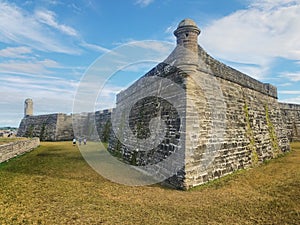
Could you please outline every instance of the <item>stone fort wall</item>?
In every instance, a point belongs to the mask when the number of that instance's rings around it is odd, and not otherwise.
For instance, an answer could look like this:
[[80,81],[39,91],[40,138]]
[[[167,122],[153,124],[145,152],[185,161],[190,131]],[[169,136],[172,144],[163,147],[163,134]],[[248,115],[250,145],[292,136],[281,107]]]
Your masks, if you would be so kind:
[[[109,142],[108,150],[117,157],[130,164],[138,166],[156,165],[173,155],[181,155],[171,162],[177,168],[177,172],[165,182],[177,188],[187,189],[223,176],[239,169],[254,166],[281,153],[289,150],[289,141],[300,140],[299,132],[300,122],[300,105],[279,103],[277,99],[277,91],[276,87],[258,81],[214,59],[197,43],[197,37],[200,32],[195,23],[189,20],[183,20],[175,32],[177,39],[177,46],[167,59],[151,70],[127,89],[117,94],[117,108],[113,110],[105,110],[92,113],[84,113],[73,115],[73,123],[76,129],[76,136],[89,136],[97,129],[98,137],[91,138]],[[72,116],[63,114],[50,114],[52,115],[28,116],[21,121],[18,136],[37,136],[44,140],[71,140],[74,135],[72,127]],[[166,126],[157,128],[155,132],[164,134],[159,144],[149,151],[142,150],[146,147],[140,145],[140,140],[151,137],[150,123],[153,118],[158,118]],[[151,78],[168,79],[179,87],[183,92],[173,91],[171,83],[155,89],[151,88],[150,81],[144,78]],[[170,169],[169,165],[153,167],[162,173]],[[130,140],[134,150],[123,144],[125,140]],[[116,120],[110,121],[113,113]],[[130,117],[124,117],[127,110]],[[124,126],[127,119],[128,127]],[[113,132],[112,123],[115,127]]]
[[[280,106],[277,100],[276,88],[268,84],[261,83],[215,60],[211,57],[199,46],[199,61],[207,66],[203,68],[196,67],[195,77],[202,77],[197,81],[203,85],[195,85],[195,79],[191,76],[187,76],[187,94],[190,101],[197,105],[198,114],[191,111],[187,113],[187,126],[185,174],[185,178],[183,188],[189,188],[223,176],[236,170],[250,167],[276,156],[281,153],[289,150],[289,143],[287,134],[286,125],[281,114]],[[211,162],[203,166],[205,159],[209,159],[212,156]],[[196,117],[199,122],[195,125]]]
[[60,114],[47,114],[49,115],[28,116],[24,117],[21,122],[17,133],[17,136],[22,137],[39,137],[41,141],[48,141],[52,140],[53,141],[57,140],[56,129],[57,131],[57,123],[59,115]]
[[283,119],[285,125],[286,123],[287,134],[290,141],[300,141],[300,105],[285,103],[279,103],[280,108],[282,117]]
[[[294,106],[295,111],[287,113],[277,101],[277,91],[275,86],[262,83],[212,58],[197,43],[197,35],[201,32],[192,21],[182,21],[175,32],[177,39],[177,46],[167,59],[152,70],[126,90],[121,92],[117,97],[117,106],[118,118],[122,118],[122,112],[126,111],[130,101],[136,101],[134,107],[130,110],[129,125],[134,134],[141,140],[150,136],[149,124],[152,118],[159,116],[167,126],[164,130],[166,134],[160,144],[151,151],[145,151],[141,148],[135,150],[129,146],[123,144],[119,141],[120,137],[125,140],[131,138],[123,130],[124,125],[120,119],[116,131],[122,134],[112,134],[109,145],[109,151],[131,164],[139,166],[153,165],[164,160],[174,154],[180,154],[180,151],[184,151],[184,156],[176,159],[173,164],[183,165],[174,176],[166,180],[168,184],[181,189],[188,189],[206,182],[223,176],[239,169],[254,166],[281,153],[289,150],[289,140],[288,135],[294,135],[296,131],[288,134],[288,129],[283,115],[290,115],[289,120],[296,121],[299,117],[298,112],[299,108]],[[143,81],[145,77],[167,78],[181,87],[185,94],[184,98],[176,93],[168,93],[165,97],[166,101],[162,101],[157,97],[167,86],[159,87],[156,91],[146,88],[150,85]],[[182,104],[173,109],[170,102],[177,98]],[[177,111],[184,107],[183,117],[178,117]],[[149,94],[148,98],[138,99],[145,91]],[[169,164],[164,167],[159,167],[156,169],[160,171],[168,170]],[[139,140],[135,140],[134,147],[138,145]]]
[[[19,126],[17,136],[22,137],[39,137],[41,141],[64,141],[71,140],[75,137],[78,138],[82,138],[87,137],[91,138],[90,133],[92,132],[96,123],[96,128],[101,140],[106,141],[108,140],[110,129],[110,116],[113,109],[108,109],[106,110],[97,111],[94,113],[84,113],[72,115],[69,115],[61,113],[31,116],[27,116],[23,118]],[[73,126],[73,122],[76,127],[76,131],[74,134]],[[99,137],[93,137],[93,139],[99,139]]]

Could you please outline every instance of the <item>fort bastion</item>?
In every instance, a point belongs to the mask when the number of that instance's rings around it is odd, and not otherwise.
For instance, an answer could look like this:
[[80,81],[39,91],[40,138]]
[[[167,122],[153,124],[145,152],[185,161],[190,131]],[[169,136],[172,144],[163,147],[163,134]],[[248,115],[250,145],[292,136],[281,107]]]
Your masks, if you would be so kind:
[[[236,170],[250,167],[276,156],[281,153],[289,150],[289,141],[300,141],[300,105],[291,104],[278,102],[276,87],[270,84],[263,83],[243,73],[220,62],[209,55],[198,43],[198,36],[201,32],[193,20],[187,19],[180,22],[174,33],[177,39],[177,44],[175,48],[166,59],[148,72],[128,88],[117,95],[116,109],[105,110],[75,115],[68,115],[60,113],[47,115],[33,115],[32,101],[26,100],[25,115],[20,124],[18,136],[36,136],[43,140],[52,141],[71,140],[74,136],[72,125],[72,116],[77,117],[76,122],[80,121],[80,136],[88,136],[95,117],[97,131],[101,140],[109,141],[108,151],[130,164],[137,166],[155,165],[169,157],[180,153],[183,157],[178,158],[172,163],[181,166],[172,177],[166,178],[165,182],[177,188],[186,189],[196,186],[231,173]],[[140,147],[137,152],[121,141],[131,137],[126,130],[122,130],[122,114],[125,110],[129,112],[128,127],[136,138],[132,140],[133,146],[139,146],[138,140],[148,139],[151,135],[150,127],[152,118],[159,118],[160,123],[165,125],[158,128],[158,133],[164,133],[159,144],[147,151]],[[151,79],[162,82],[166,82],[164,86],[159,88],[149,88]],[[160,171],[169,170],[162,166],[156,169]],[[142,96],[146,92],[148,96],[141,99],[136,96]],[[115,121],[111,119],[111,115],[119,120]]]

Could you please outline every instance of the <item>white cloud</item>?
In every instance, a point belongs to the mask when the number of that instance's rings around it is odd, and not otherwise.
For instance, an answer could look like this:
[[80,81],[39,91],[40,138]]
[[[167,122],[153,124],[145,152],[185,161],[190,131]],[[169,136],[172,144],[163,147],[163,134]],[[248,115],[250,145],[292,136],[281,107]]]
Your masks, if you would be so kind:
[[134,3],[137,5],[141,6],[142,7],[146,7],[155,1],[153,0],[138,0]]
[[277,7],[283,6],[284,5],[288,6],[289,5],[297,4],[297,0],[254,0],[249,4],[254,7],[266,9],[273,9]]
[[[34,115],[58,112],[72,112],[73,99],[75,91],[78,85],[78,81],[74,80],[69,80],[61,78],[46,76],[31,75],[31,74],[26,75],[22,74],[8,75],[0,73],[0,83],[3,84],[0,90],[0,114],[5,117],[5,121],[3,118],[2,124],[9,124],[15,126],[17,126],[23,116],[23,106],[25,98],[32,98],[34,102]],[[9,111],[10,116],[4,116]],[[12,122],[11,119],[15,119]]]
[[60,68],[61,66],[55,61],[47,59],[43,60],[38,60],[26,61],[10,60],[12,61],[4,62],[0,63],[0,72],[3,73],[18,73],[37,74],[47,74],[52,72],[47,69],[52,68]]
[[174,48],[174,44],[170,42],[156,41],[131,41],[127,44],[132,44],[133,46],[137,46],[143,49],[151,49],[151,51],[157,52],[163,55],[164,55],[171,52],[170,51]]
[[41,17],[37,17],[37,15],[29,13],[18,7],[13,4],[0,1],[0,42],[9,43],[15,43],[28,46],[32,49],[35,49],[50,52],[56,52],[72,54],[78,54],[78,49],[76,49],[68,43],[64,43],[59,37],[58,35],[45,27],[45,23],[47,22],[49,26],[60,30],[64,34],[73,35],[77,34],[75,30],[65,25],[60,24],[54,19],[53,15],[48,18],[45,13],[42,22]]
[[174,37],[173,33],[174,31],[174,29],[175,31],[177,27],[177,23],[174,23],[165,29],[165,33],[170,34],[172,34],[172,37]]
[[106,53],[112,51],[109,49],[105,48],[98,45],[88,43],[84,42],[83,41],[80,45],[86,48],[96,51]]
[[144,57],[141,57],[141,60],[149,58],[155,59],[157,62],[161,62],[167,58],[174,48],[174,43],[163,41],[134,41],[127,43],[132,47],[130,47],[134,53],[131,54],[139,54]]
[[284,74],[283,72],[281,76],[286,78],[290,80],[295,82],[300,81],[300,72],[293,73],[285,72]]
[[289,82],[285,82],[287,83],[277,84],[278,87],[285,87],[290,86],[293,84]]
[[296,96],[298,97],[283,99],[279,101],[281,102],[287,103],[300,104],[300,96]]
[[300,2],[289,0],[256,0],[250,5],[248,9],[237,11],[220,19],[214,21],[206,27],[202,28],[202,34],[199,38],[201,45],[216,57],[239,63],[251,64],[261,68],[259,76],[261,77],[266,75],[273,59],[277,57],[294,60],[300,60],[300,44],[299,40],[300,34]]
[[0,55],[1,57],[10,58],[26,58],[29,56],[25,54],[33,53],[32,52],[31,48],[24,46],[20,46],[22,47],[9,47],[0,50]]
[[280,94],[297,95],[300,95],[300,91],[298,89],[297,91],[293,90],[282,90],[284,91],[279,91]]
[[[18,74],[10,75],[1,74],[1,75],[0,79],[1,83],[5,83],[5,87],[2,87],[1,93],[5,88],[7,89],[11,89],[11,91],[15,91],[18,94],[19,90],[23,92],[26,90],[32,92],[34,95],[36,91],[45,90],[53,92],[62,92],[60,91],[71,93],[73,92],[74,88],[76,88],[78,84],[78,82],[52,76],[39,76],[37,75],[33,76],[31,75],[27,76],[23,74],[22,75]],[[9,92],[12,93],[14,92]]]
[[54,28],[68,35],[73,36],[78,36],[77,31],[71,27],[63,24],[59,24],[56,20],[56,15],[54,12],[47,10],[39,10],[35,12],[35,16],[39,22],[46,24],[49,26]]

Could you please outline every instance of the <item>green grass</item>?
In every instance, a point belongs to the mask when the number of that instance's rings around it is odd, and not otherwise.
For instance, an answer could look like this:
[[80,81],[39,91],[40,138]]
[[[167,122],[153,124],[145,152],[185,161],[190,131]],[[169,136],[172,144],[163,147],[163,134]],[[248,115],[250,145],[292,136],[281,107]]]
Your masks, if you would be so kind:
[[13,159],[8,162],[0,164],[0,224],[299,224],[300,218],[300,143],[292,143],[293,150],[285,156],[276,159],[249,170],[237,172],[221,179],[193,189],[189,191],[178,191],[162,187],[158,185],[135,187],[126,186],[110,182],[93,171],[82,158],[78,149],[69,142],[42,142],[40,147],[35,150],[20,157]]

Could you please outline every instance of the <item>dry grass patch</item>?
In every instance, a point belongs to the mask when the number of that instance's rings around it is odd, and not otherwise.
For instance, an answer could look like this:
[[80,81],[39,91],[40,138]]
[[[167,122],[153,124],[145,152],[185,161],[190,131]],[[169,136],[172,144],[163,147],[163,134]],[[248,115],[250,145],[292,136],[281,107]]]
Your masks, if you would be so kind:
[[70,142],[44,142],[34,151],[5,163],[0,164],[0,224],[298,224],[300,217],[300,143],[293,143],[293,150],[285,156],[271,161],[251,170],[238,172],[221,179],[185,192],[165,188],[158,185],[139,187],[129,187],[110,182],[93,171],[82,158],[77,148],[72,146]]

